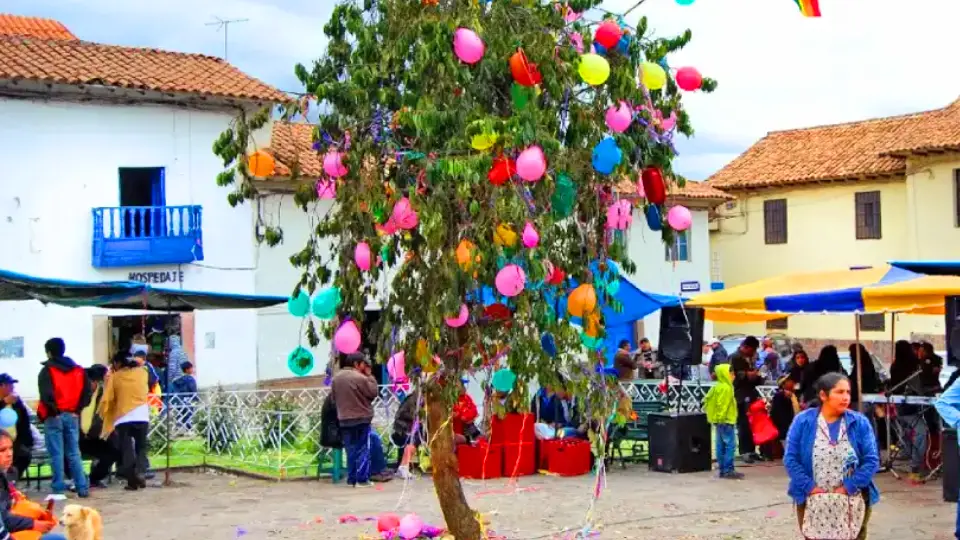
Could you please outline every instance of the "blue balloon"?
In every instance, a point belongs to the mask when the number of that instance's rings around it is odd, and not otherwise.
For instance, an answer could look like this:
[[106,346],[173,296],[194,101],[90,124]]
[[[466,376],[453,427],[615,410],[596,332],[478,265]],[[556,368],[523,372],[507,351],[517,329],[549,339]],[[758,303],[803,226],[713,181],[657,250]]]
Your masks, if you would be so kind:
[[541,338],[541,345],[544,350],[549,356],[554,357],[557,355],[557,350],[555,340],[553,336],[549,333],[544,333]]
[[624,33],[618,43],[616,47],[618,52],[623,55],[629,55],[629,48],[631,41],[631,36],[625,33]]
[[659,208],[655,204],[647,206],[645,214],[647,223],[651,230],[656,231],[662,231],[662,220]]
[[608,53],[607,48],[602,45],[598,43],[594,43],[593,45],[597,55],[606,55],[607,51]]
[[0,428],[5,429],[15,427],[18,419],[18,415],[16,411],[11,407],[6,407],[0,411]]
[[310,297],[305,291],[301,290],[297,296],[289,298],[287,304],[289,313],[296,317],[305,317],[310,309]]
[[592,156],[592,164],[596,171],[601,174],[608,175],[612,173],[621,162],[623,155],[615,140],[611,137],[606,137],[595,146]]

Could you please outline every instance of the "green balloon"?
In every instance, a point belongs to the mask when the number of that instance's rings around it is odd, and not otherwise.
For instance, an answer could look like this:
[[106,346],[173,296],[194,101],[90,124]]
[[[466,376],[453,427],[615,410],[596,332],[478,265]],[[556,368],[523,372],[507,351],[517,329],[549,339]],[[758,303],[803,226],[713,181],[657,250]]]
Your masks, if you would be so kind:
[[312,354],[308,349],[298,346],[288,356],[288,369],[295,375],[299,377],[305,376],[311,372],[314,366],[314,358]]
[[572,213],[575,204],[576,192],[576,186],[566,173],[559,173],[556,184],[555,190],[551,198],[552,209],[555,216],[559,219],[569,217]]
[[620,280],[621,279],[617,278],[607,284],[606,289],[611,296],[615,296],[620,289]]
[[511,91],[511,96],[514,106],[518,110],[523,110],[528,104],[533,95],[534,90],[515,83],[512,84]]
[[495,372],[492,379],[492,384],[494,389],[499,392],[509,392],[513,389],[517,379],[516,374],[512,372],[512,370],[505,368],[506,369],[501,369]]

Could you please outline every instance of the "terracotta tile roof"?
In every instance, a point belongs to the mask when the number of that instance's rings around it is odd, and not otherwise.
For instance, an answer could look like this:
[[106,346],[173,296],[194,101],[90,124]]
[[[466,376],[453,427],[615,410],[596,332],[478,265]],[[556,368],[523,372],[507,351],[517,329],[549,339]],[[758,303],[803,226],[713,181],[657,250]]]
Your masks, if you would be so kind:
[[8,35],[32,37],[44,39],[69,40],[78,40],[62,23],[55,20],[35,17],[26,17],[0,13],[0,35]]
[[919,123],[908,136],[889,145],[883,154],[894,156],[903,156],[915,153],[960,149],[960,98],[946,108],[926,113],[923,122]]
[[219,58],[195,54],[176,53],[154,49],[121,47],[78,41],[59,41],[25,37],[0,35],[0,79],[38,81],[73,85],[92,84],[115,87],[260,101],[286,101],[286,96],[278,90],[242,72]]
[[[725,201],[734,199],[734,197],[720,190],[701,181],[697,181],[687,180],[682,188],[677,187],[677,183],[671,183],[669,189],[668,198],[673,199],[690,199],[704,201],[711,201],[719,203]],[[616,189],[618,193],[625,197],[632,198],[636,195],[636,182],[628,177],[625,177],[617,184]]]
[[298,164],[300,176],[315,179],[319,179],[322,175],[322,160],[319,153],[312,149],[314,125],[305,123],[294,123],[278,121],[272,125],[270,146],[265,150],[275,157],[276,163],[274,177],[287,177],[291,175],[291,167]]

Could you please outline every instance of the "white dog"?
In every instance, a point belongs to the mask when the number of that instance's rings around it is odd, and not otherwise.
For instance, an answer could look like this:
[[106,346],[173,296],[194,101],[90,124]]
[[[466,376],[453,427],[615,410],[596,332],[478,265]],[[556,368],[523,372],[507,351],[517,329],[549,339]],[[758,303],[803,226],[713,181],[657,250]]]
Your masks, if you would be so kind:
[[61,524],[65,529],[65,535],[68,540],[103,540],[102,521],[101,516],[97,510],[92,508],[79,505],[71,504],[64,508],[61,520]]

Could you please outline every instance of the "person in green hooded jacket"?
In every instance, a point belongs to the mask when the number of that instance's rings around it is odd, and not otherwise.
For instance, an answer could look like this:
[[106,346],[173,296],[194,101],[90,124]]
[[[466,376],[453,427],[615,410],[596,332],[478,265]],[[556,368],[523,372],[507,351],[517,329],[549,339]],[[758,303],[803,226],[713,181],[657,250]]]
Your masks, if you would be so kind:
[[735,426],[737,422],[737,402],[734,391],[732,375],[728,364],[719,364],[715,369],[716,383],[705,396],[704,407],[709,422],[715,426],[716,454],[720,478],[731,479],[742,479],[744,474],[734,471],[734,458],[736,450],[736,437]]

